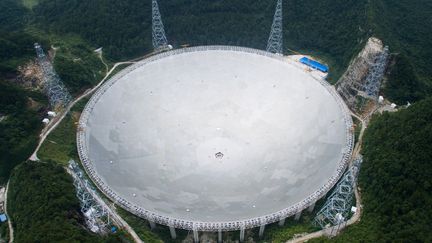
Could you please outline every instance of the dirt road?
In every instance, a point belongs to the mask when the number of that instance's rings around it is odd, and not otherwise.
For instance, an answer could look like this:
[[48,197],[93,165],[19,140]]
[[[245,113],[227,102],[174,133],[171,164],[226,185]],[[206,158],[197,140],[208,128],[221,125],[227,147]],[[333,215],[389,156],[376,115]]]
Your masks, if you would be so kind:
[[8,192],[9,180],[6,186],[5,194],[4,209],[6,216],[7,214],[8,219],[9,237],[9,243],[12,243],[14,239],[14,232],[12,222],[10,217],[8,213],[7,212],[7,198]]
[[[298,238],[287,241],[287,243],[298,243],[307,241],[311,239],[320,237],[325,236],[334,235],[341,231],[342,229],[359,221],[360,219],[362,208],[361,199],[361,195],[358,190],[358,186],[354,186],[354,192],[356,200],[356,204],[357,210],[351,218],[345,223],[324,229],[319,231],[304,235]],[[354,158],[357,158],[360,154],[363,136],[368,123],[370,117],[374,111],[373,111],[364,118],[362,118],[353,112],[351,110],[351,115],[358,119],[362,125],[358,140],[354,148],[352,156],[353,159],[350,161],[350,166],[351,166]]]

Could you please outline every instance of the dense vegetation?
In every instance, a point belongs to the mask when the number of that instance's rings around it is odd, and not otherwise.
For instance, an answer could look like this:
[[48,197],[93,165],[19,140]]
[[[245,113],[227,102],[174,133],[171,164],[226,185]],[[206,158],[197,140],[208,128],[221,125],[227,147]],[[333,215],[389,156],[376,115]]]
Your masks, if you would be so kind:
[[[151,1],[127,0],[120,1],[106,0],[1,0],[0,8],[0,184],[4,183],[12,169],[31,154],[37,140],[37,134],[41,127],[40,120],[47,107],[46,99],[37,91],[27,91],[12,82],[18,74],[17,68],[35,57],[33,42],[40,42],[47,51],[52,46],[56,47],[54,62],[55,68],[73,95],[77,95],[101,79],[106,69],[92,50],[102,46],[106,57],[113,62],[141,56],[151,51]],[[422,100],[432,93],[432,70],[429,66],[432,61],[432,17],[432,2],[428,0],[373,0],[336,0],[328,1],[310,0],[306,1],[286,0],[284,4],[284,39],[285,53],[299,52],[313,55],[331,65],[330,82],[336,81],[353,57],[363,45],[369,36],[378,36],[394,54],[387,81],[383,92],[390,100],[400,104]],[[425,216],[431,214],[431,187],[429,180],[431,173],[431,100],[427,99],[402,112],[375,118],[365,137],[365,162],[360,175],[360,184],[363,190],[365,209],[361,223],[347,229],[337,240],[342,242],[353,241],[432,241],[427,228],[432,223]],[[228,1],[216,0],[175,0],[159,2],[169,42],[176,47],[186,44],[195,45],[220,44],[240,45],[264,49],[270,29],[275,4],[274,0],[253,1],[237,0]],[[70,180],[58,166],[25,163],[16,170],[12,178],[12,202],[20,202],[11,208],[13,218],[17,219],[17,242],[27,241],[35,235],[45,242],[68,239],[72,241],[101,240],[83,230],[70,185]],[[70,157],[76,157],[74,133],[76,117],[73,112],[48,139],[41,151],[42,158],[62,163]],[[279,231],[275,229],[268,232],[266,240],[280,241],[297,230]],[[158,237],[144,230],[143,234],[158,242]],[[131,218],[138,226],[142,221]],[[61,225],[65,231],[55,232]]]
[[34,38],[30,35],[20,30],[24,28],[24,26],[26,11],[24,7],[20,5],[18,1],[14,0],[5,0],[0,2],[0,78],[4,78],[11,75],[16,72],[17,66],[20,65],[34,54],[33,48]]
[[82,93],[87,89],[92,87],[102,79],[105,73],[105,68],[102,62],[89,46],[80,39],[75,36],[69,36],[52,42],[54,47],[59,47],[54,59],[54,67],[56,71],[60,76],[62,80],[67,87],[69,91],[73,96],[77,96]]
[[170,233],[168,227],[160,225],[157,225],[155,229],[151,230],[148,221],[144,219],[134,215],[125,210],[118,208],[118,212],[121,216],[135,231],[142,241],[150,243],[161,243],[166,242],[177,243],[181,243],[186,237],[189,231],[176,229],[176,239],[171,239]]
[[[387,0],[368,1],[364,0],[306,1],[284,1],[284,42],[286,54],[293,50],[315,55],[331,65],[330,80],[335,81],[343,71],[350,60],[364,44],[367,37],[373,35],[383,39],[390,46],[392,53],[403,53],[404,59],[396,64],[395,70],[410,70],[410,82],[393,77],[389,79],[390,88],[389,97],[400,103],[419,100],[422,96],[403,91],[407,82],[417,84],[422,87],[426,84],[430,84],[432,71],[428,66],[432,59],[432,49],[424,47],[430,46],[431,35],[429,14],[432,7],[429,0],[414,1],[404,0],[396,2]],[[4,47],[0,46],[0,52],[11,49],[5,56],[9,61],[4,63],[0,62],[0,69],[12,71],[19,61],[30,56],[32,49],[31,42],[37,41],[52,44],[54,37],[67,38],[71,35],[76,37],[73,42],[82,42],[75,50],[103,47],[109,58],[113,60],[122,60],[144,55],[151,50],[151,1],[126,0],[122,1],[105,0],[85,1],[51,0],[27,1],[7,0],[2,2],[0,22],[5,22],[0,29],[6,33],[1,41],[9,44]],[[209,0],[197,1],[184,0],[161,2],[160,7],[169,41],[175,46],[183,44],[199,45],[212,44],[227,44],[248,46],[261,49],[265,48],[275,4],[274,0],[256,1],[235,0],[230,2]],[[99,67],[84,69],[89,63],[73,63],[78,57],[85,62],[88,56],[88,52],[83,55],[71,55],[68,60],[59,58],[56,66],[70,88],[75,92],[83,86],[88,86],[94,83],[92,74],[98,73]],[[14,29],[12,34],[7,32]]]
[[0,82],[0,184],[5,182],[9,177],[10,171],[19,163],[27,159],[31,154],[33,149],[37,142],[38,132],[41,126],[39,111],[42,105],[46,100],[39,93],[25,91],[20,88],[13,85]]
[[263,243],[269,243],[267,242],[276,243],[282,243],[288,240],[293,238],[296,234],[300,234],[309,233],[319,230],[319,228],[313,225],[312,221],[317,212],[322,206],[322,200],[312,213],[305,211],[301,217],[298,221],[292,217],[286,219],[284,226],[279,226],[277,222],[266,226],[265,233],[261,239],[259,236],[259,228],[255,228],[253,237],[256,242]]
[[309,53],[313,55],[317,55],[330,64],[330,78],[334,80],[340,76],[353,56],[363,47],[368,36],[366,16],[364,15],[366,7],[366,1],[362,0],[352,1],[337,0],[329,1],[312,0],[312,1],[293,1],[285,1],[284,17],[284,26],[286,30],[284,31],[285,46],[295,50],[299,50],[303,53]]
[[[315,55],[331,65],[330,79],[334,81],[340,76],[350,60],[364,44],[367,37],[374,35],[384,40],[394,53],[402,53],[407,59],[397,63],[403,71],[412,67],[411,82],[432,83],[431,78],[432,71],[428,66],[432,59],[432,49],[423,47],[429,46],[432,38],[429,14],[432,8],[429,0],[414,1],[404,0],[396,2],[388,0],[366,1],[343,0],[325,1],[314,0],[308,1],[284,0],[284,44],[286,54],[293,50]],[[112,60],[122,60],[144,55],[151,50],[151,1],[127,0],[123,1],[103,0],[88,1],[80,0],[74,1],[62,0],[54,1],[46,0],[32,1],[30,10],[21,5],[18,1],[8,0],[3,4],[8,11],[3,14],[6,23],[16,29],[29,24],[41,31],[57,35],[76,34],[93,48],[102,46]],[[184,0],[160,2],[160,7],[169,41],[175,46],[186,44],[195,45],[218,44],[226,44],[248,46],[261,49],[265,48],[275,4],[274,0],[256,1],[235,0],[230,2],[209,0],[197,1]],[[389,81],[396,92],[390,92],[388,96],[398,102],[419,100],[417,96],[403,95],[404,81],[391,78]],[[34,39],[45,39],[40,35],[34,35]]]
[[129,242],[122,232],[104,237],[98,236],[86,230],[84,226],[82,215],[79,211],[79,202],[75,195],[75,190],[73,186],[71,177],[67,175],[63,167],[51,163],[25,162],[18,166],[13,172],[9,186],[8,203],[8,210],[14,226],[14,242],[92,242]]
[[414,69],[412,65],[408,60],[406,56],[402,55],[396,55],[394,62],[396,62],[391,64],[390,68],[391,72],[389,73],[387,81],[385,82],[383,92],[394,102],[401,105],[407,104],[407,102],[414,102],[424,98],[427,94],[429,89],[426,84],[421,81],[416,75]]
[[[432,209],[432,184],[430,179],[432,175],[432,97],[397,113],[387,113],[374,118],[364,137],[364,160],[359,179],[359,184],[361,188],[364,208],[361,221],[357,224],[348,228],[338,237],[334,239],[338,242],[432,242],[432,234],[430,230]],[[327,241],[326,239],[320,239],[316,242]]]
[[14,170],[10,184],[10,190],[8,200],[8,209],[14,224],[15,234],[15,242],[92,242],[97,240],[96,236],[90,237],[90,233],[85,230],[82,225],[83,221],[79,213],[79,204],[78,200],[75,196],[71,178],[67,176],[65,171],[62,167],[49,164],[29,162],[20,165]]
[[[110,57],[116,60],[130,58],[142,55],[151,49],[151,1],[138,1],[134,0],[118,1],[109,0],[87,1],[69,1],[65,0],[55,1],[43,0],[33,9],[41,22],[51,30],[61,33],[74,33],[78,34],[91,43],[104,47]],[[220,44],[248,46],[261,49],[265,48],[271,24],[275,6],[275,1],[271,0],[259,1],[234,0],[229,2],[208,0],[200,1],[183,1],[162,1],[160,7],[168,38],[171,44],[178,46],[184,44],[197,45]],[[285,50],[287,53],[289,48],[317,55],[332,65],[332,75],[339,75],[365,39],[365,1],[340,0],[329,3],[316,0],[310,1],[284,1]],[[84,14],[87,18],[80,18]],[[340,13],[335,16],[334,12]]]
[[[396,67],[398,75],[393,75],[390,79],[391,90],[389,97],[403,104],[408,101],[413,102],[418,100],[423,97],[417,92],[431,94],[432,76],[432,69],[429,67],[432,62],[432,50],[431,46],[432,34],[430,14],[432,10],[432,2],[428,0],[415,0],[417,1],[405,0],[392,1],[390,0],[376,0],[369,2],[368,10],[370,27],[373,31],[373,34],[382,39],[390,48],[391,52],[401,54],[403,57]],[[409,74],[403,74],[406,70]],[[409,91],[405,91],[408,85]],[[422,90],[423,88],[427,88],[427,90]],[[424,87],[426,83],[428,87]],[[414,91],[416,88],[420,89]]]
[[18,75],[17,67],[24,65],[35,57],[33,42],[41,42],[47,51],[50,44],[58,47],[54,61],[56,69],[71,92],[75,95],[92,86],[103,77],[105,68],[97,56],[88,45],[79,37],[72,35],[59,36],[55,34],[49,34],[30,26],[28,21],[32,16],[31,12],[15,0],[0,1],[0,133],[0,184],[4,183],[9,177],[9,173],[16,165],[29,157],[37,143],[39,132],[42,127],[41,121],[47,109],[47,98],[37,90],[27,90],[19,86],[15,79]]
[[0,223],[0,241],[8,242],[9,240],[9,230],[7,222],[2,222],[4,223]]
[[35,56],[33,46],[34,38],[30,35],[26,33],[18,32],[2,32],[0,29],[0,78],[7,78],[12,77],[16,74],[16,70],[18,66],[24,63],[33,56]]

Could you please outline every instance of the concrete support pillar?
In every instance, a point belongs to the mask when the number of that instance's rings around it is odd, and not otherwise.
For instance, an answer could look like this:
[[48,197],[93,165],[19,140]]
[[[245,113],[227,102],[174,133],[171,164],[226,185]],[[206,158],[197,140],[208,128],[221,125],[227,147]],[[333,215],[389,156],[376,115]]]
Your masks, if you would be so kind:
[[153,230],[157,227],[156,226],[155,222],[151,221],[148,221],[150,225],[151,230]]
[[169,227],[169,228],[171,236],[172,239],[176,239],[176,232],[174,227],[170,226]]
[[283,218],[282,220],[281,218],[278,224],[279,226],[283,226],[285,223],[286,218]]
[[259,229],[259,237],[262,238],[264,233],[265,227],[265,225],[261,225]]
[[308,209],[308,212],[312,212],[314,209],[316,203],[314,203],[310,205]]
[[197,230],[195,228],[193,231],[194,242],[197,243],[199,242],[199,234]]
[[297,221],[300,219],[302,212],[303,211],[298,211],[300,212],[297,212],[294,219]]
[[243,225],[240,230],[240,242],[243,242],[244,241],[245,233],[245,229]]
[[218,243],[222,243],[222,231],[220,228],[218,231]]

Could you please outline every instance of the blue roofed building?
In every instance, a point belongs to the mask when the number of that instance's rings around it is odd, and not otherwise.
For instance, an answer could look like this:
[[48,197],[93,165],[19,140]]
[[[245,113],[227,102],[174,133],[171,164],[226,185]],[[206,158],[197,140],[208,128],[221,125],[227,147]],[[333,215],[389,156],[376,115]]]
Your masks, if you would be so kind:
[[7,221],[7,216],[4,214],[0,214],[0,222],[4,222]]
[[320,71],[323,72],[327,73],[329,69],[328,66],[327,66],[316,61],[308,58],[306,57],[304,57],[299,60],[299,61],[304,64],[312,68]]

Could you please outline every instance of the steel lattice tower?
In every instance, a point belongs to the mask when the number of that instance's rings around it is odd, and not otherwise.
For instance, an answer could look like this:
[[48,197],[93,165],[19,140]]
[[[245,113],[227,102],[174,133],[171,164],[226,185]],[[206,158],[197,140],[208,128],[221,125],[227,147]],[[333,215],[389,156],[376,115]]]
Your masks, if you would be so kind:
[[387,64],[389,55],[389,51],[388,46],[385,46],[383,52],[378,55],[366,78],[366,80],[364,90],[366,94],[367,95],[371,98],[373,99],[377,99],[378,98],[378,94],[385,71]]
[[80,169],[78,165],[74,160],[70,160],[69,163],[68,172],[72,175],[76,191],[76,195],[80,202],[81,207],[81,211],[84,215],[86,219],[86,223],[89,228],[92,232],[99,233],[103,233],[107,231],[110,223],[110,219],[109,214],[103,205],[99,204],[95,198],[96,191],[84,177],[84,172]]
[[346,220],[349,215],[352,204],[357,175],[361,165],[362,161],[362,157],[360,156],[353,161],[353,165],[349,167],[342,177],[339,183],[337,184],[332,193],[327,199],[324,205],[321,209],[317,214],[315,218],[314,223],[322,228],[326,228],[328,226],[338,225],[346,221]]
[[273,21],[269,38],[266,50],[269,52],[277,53],[278,54],[282,54],[283,52],[283,34],[282,13],[282,0],[277,0],[277,3]]
[[168,44],[164,29],[164,26],[161,17],[158,5],[157,0],[152,0],[152,42],[154,49],[159,49],[167,46]]
[[42,70],[43,78],[42,82],[44,91],[48,97],[50,103],[52,107],[62,106],[66,106],[71,100],[71,96],[66,88],[55,71],[50,61],[49,61],[42,48],[37,42],[34,45],[37,55],[39,64]]

